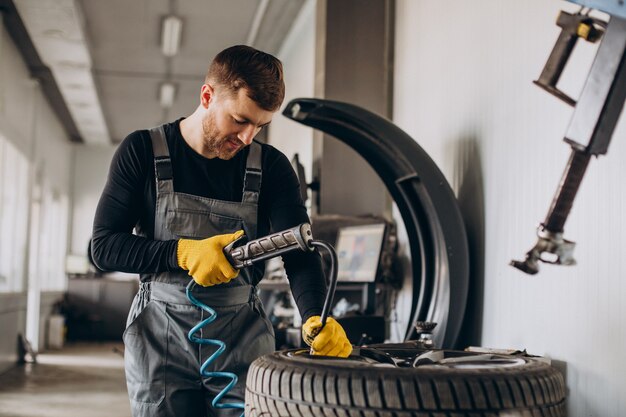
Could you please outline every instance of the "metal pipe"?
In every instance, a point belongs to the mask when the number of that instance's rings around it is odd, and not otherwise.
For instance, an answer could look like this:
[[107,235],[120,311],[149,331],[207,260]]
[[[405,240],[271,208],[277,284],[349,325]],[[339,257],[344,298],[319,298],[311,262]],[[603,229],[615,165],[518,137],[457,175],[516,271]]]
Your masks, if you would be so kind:
[[327,250],[331,258],[329,278],[330,278],[329,286],[325,300],[320,318],[322,328],[325,326],[334,297],[337,283],[337,256],[333,247],[326,242],[314,240],[309,243],[312,247],[321,247]]

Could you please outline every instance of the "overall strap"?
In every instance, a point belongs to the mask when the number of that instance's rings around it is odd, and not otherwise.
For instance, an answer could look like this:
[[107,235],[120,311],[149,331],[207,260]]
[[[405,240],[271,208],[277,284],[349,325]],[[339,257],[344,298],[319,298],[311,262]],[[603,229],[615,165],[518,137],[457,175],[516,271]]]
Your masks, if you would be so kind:
[[167,216],[167,196],[173,194],[174,190],[173,185],[173,172],[172,165],[163,125],[153,128],[149,130],[151,138],[154,156],[156,202],[155,211],[154,234],[155,239],[161,240],[165,240],[170,238],[169,234],[165,225],[165,221]]
[[150,129],[154,156],[155,178],[156,182],[157,200],[160,192],[173,192],[173,169],[165,135],[164,126],[163,125]]
[[249,203],[258,204],[260,188],[261,188],[262,176],[262,146],[257,142],[253,141],[249,148],[249,153],[247,158],[243,192],[242,203]]

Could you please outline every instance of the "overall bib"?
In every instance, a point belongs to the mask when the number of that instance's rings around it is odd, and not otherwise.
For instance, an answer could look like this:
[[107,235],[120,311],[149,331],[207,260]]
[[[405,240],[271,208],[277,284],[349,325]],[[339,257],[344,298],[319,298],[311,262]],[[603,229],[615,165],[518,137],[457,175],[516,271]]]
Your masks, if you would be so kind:
[[[151,281],[142,283],[132,304],[124,334],[126,379],[133,417],[162,417],[240,416],[242,409],[214,409],[210,402],[230,380],[219,378],[205,379],[199,373],[200,366],[217,348],[211,345],[202,345],[189,341],[187,337],[189,330],[206,317],[207,313],[191,304],[186,297],[185,288],[191,278],[185,271],[152,274]],[[183,238],[200,239],[244,229],[248,239],[256,239],[258,202],[261,180],[261,145],[255,142],[251,143],[247,160],[242,202],[224,201],[174,192],[171,161],[163,127],[150,130],[155,159],[156,202],[154,240],[166,240]],[[259,356],[273,352],[275,346],[273,329],[256,294],[256,286],[262,277],[262,269],[246,268],[231,282],[210,287],[195,286],[193,296],[216,311],[217,319],[205,327],[198,336],[218,339],[226,342],[226,351],[209,366],[208,371],[227,371],[235,373],[240,379],[237,384],[221,402],[243,402],[247,370],[251,362]]]

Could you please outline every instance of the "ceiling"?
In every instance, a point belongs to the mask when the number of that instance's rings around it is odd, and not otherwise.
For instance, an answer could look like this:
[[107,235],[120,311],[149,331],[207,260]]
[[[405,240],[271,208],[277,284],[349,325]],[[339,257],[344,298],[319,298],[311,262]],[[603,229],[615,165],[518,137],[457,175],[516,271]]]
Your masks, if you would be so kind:
[[[88,143],[117,143],[134,130],[153,126],[191,113],[198,104],[200,90],[209,62],[215,54],[226,47],[237,44],[248,44],[265,51],[276,54],[305,0],[13,0],[30,38],[44,65],[49,67],[80,136],[78,140]],[[173,57],[165,57],[161,50],[161,27],[163,18],[168,15],[180,16],[183,23],[179,53]],[[175,98],[170,108],[163,108],[159,101],[159,88],[167,80],[175,85]]]

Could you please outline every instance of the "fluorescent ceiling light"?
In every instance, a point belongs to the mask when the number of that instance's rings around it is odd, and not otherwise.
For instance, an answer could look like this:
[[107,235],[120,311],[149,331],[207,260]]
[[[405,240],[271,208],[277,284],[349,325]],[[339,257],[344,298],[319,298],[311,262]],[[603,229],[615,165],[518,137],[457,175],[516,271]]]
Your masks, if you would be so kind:
[[182,29],[182,19],[173,15],[169,15],[164,18],[162,22],[161,46],[163,54],[168,57],[172,57],[178,53],[180,44]]
[[176,85],[171,82],[165,82],[160,85],[159,96],[159,101],[162,108],[168,108],[172,107],[175,98],[176,92]]

